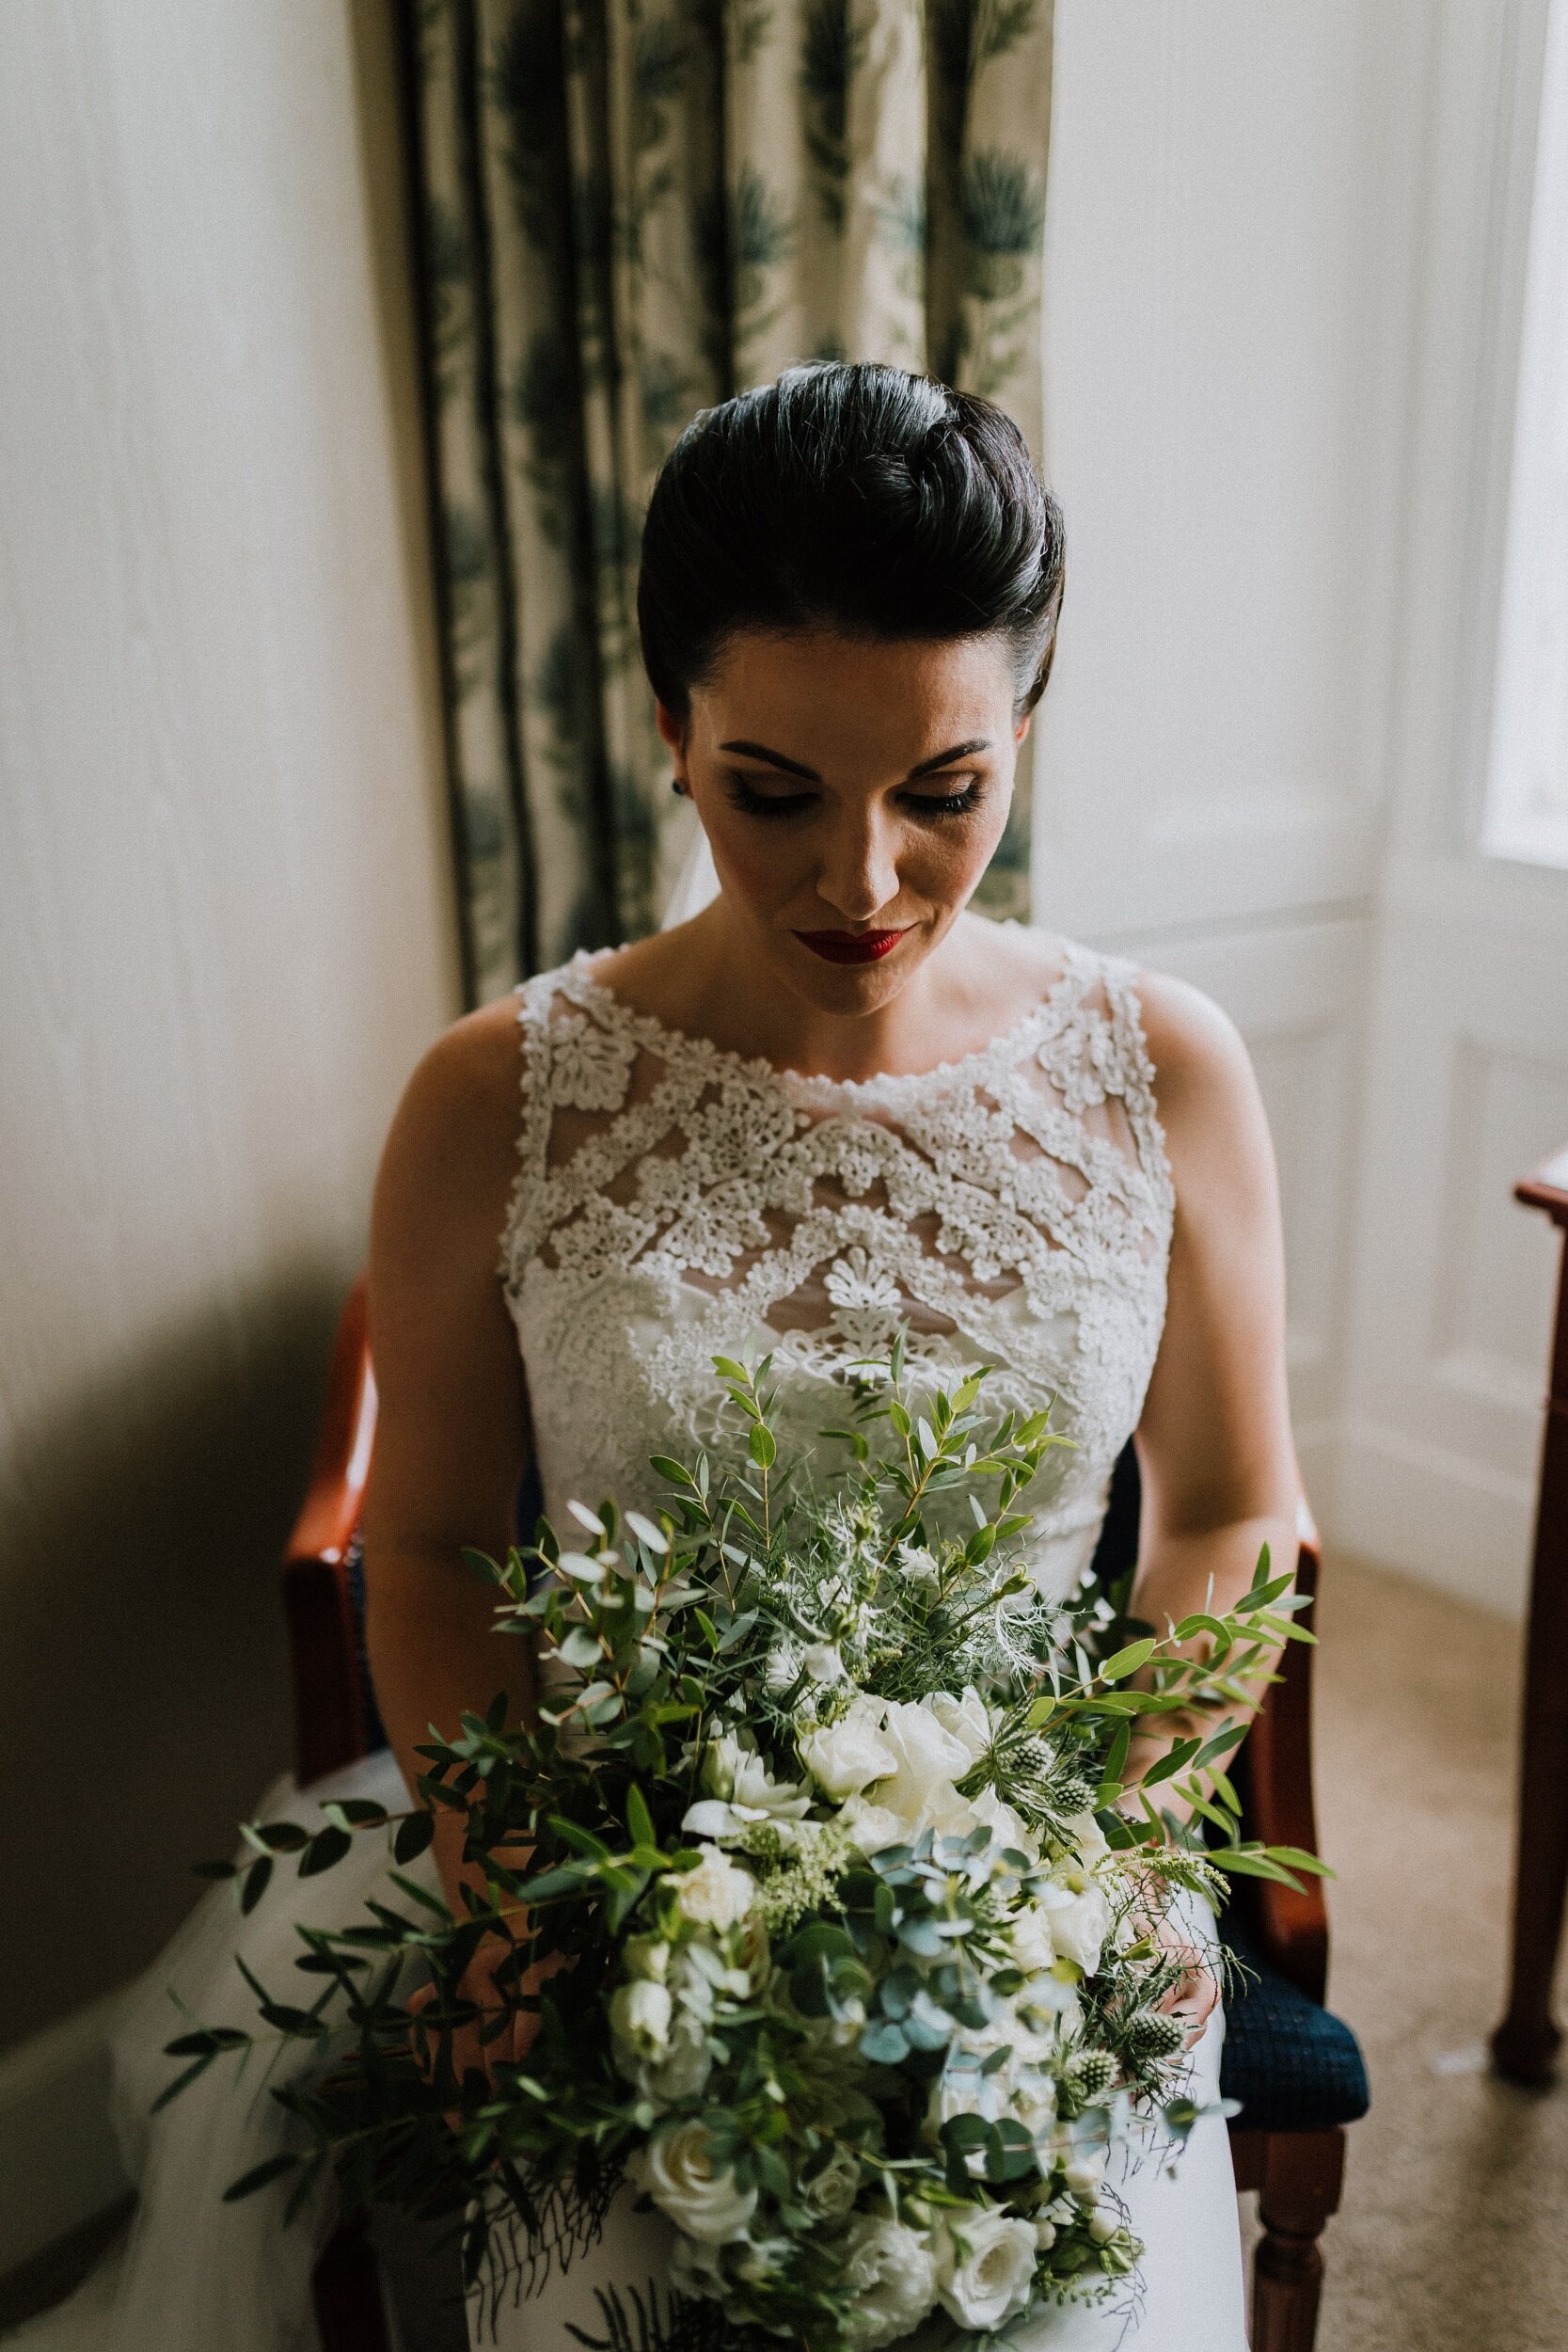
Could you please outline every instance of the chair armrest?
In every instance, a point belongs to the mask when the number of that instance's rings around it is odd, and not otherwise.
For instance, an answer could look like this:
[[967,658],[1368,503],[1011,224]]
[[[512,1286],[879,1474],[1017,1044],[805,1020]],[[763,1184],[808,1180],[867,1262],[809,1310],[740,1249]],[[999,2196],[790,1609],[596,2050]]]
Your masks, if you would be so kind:
[[376,1391],[369,1350],[366,1285],[361,1276],[348,1295],[338,1327],[318,1443],[307,1493],[283,1557],[282,1582],[294,1691],[296,1778],[301,1788],[369,1752],[367,1698],[357,1661],[356,1616],[351,1586],[361,1509],[370,1469],[376,1417]]
[[[1268,1844],[1286,1844],[1317,1852],[1311,1744],[1313,1646],[1309,1644],[1287,1642],[1279,1669],[1281,1678],[1268,1692],[1240,1756],[1249,1832]],[[1257,1938],[1263,1954],[1287,1979],[1318,2004],[1324,2000],[1328,1955],[1328,1918],[1322,1881],[1307,1877],[1300,1891],[1264,1880],[1248,1883],[1249,1906]],[[1313,1603],[1298,1619],[1310,1629],[1322,1557],[1319,1535],[1304,1502],[1299,1507],[1298,1588],[1313,1596]]]

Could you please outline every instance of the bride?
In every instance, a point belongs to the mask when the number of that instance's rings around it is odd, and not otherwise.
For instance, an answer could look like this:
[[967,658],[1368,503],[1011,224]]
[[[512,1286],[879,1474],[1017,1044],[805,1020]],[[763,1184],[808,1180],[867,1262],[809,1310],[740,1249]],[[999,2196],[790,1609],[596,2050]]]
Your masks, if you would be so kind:
[[[388,1136],[374,1199],[369,1284],[380,1413],[365,1523],[369,1653],[390,1746],[333,1791],[387,1795],[432,1723],[448,1727],[503,1685],[526,1707],[527,1659],[491,1632],[492,1595],[459,1562],[461,1545],[505,1552],[520,1472],[534,1456],[552,1517],[572,1498],[654,1506],[651,1452],[721,1444],[710,1357],[773,1354],[784,1438],[802,1444],[837,1420],[845,1366],[908,1326],[911,1378],[938,1381],[984,1361],[993,1407],[1046,1403],[1077,1444],[1051,1454],[1019,1506],[1035,1510],[1030,1573],[1054,1594],[1073,1591],[1092,1558],[1114,1460],[1135,1431],[1144,1488],[1136,1613],[1157,1624],[1241,1597],[1263,1542],[1291,1558],[1298,1480],[1286,1406],[1281,1241],[1272,1150],[1248,1058],[1230,1023],[1196,990],[1039,928],[981,918],[967,904],[1005,834],[1018,755],[1050,671],[1064,574],[1061,521],[1011,421],[989,403],[880,365],[814,363],[697,417],[660,472],[647,516],[638,596],[641,646],[678,791],[693,801],[706,869],[656,936],[571,960],[456,1024],[415,1071]],[[205,2023],[246,2017],[231,1951],[281,1979],[308,1901],[342,1919],[385,1863],[357,1855],[309,1887],[285,1878],[246,1922],[211,1896],[150,1974],[119,2033],[119,2098],[142,2162],[142,2211],[120,2276],[44,2322],[38,2342],[139,2352],[309,2352],[309,2231],[281,2231],[276,2201],[220,2205],[223,2184],[277,2144],[269,2102],[209,2078],[147,2126],[175,1988]],[[1236,2209],[1223,2121],[1210,2112],[1180,2153],[1146,2145],[1116,2181],[1145,2249],[1139,2303],[1067,2307],[1015,2331],[1024,2352],[1239,2352],[1247,2341]],[[594,2251],[499,2321],[507,2352],[570,2352],[598,2283],[643,2284],[665,2260],[661,2223],[619,2204]],[[1198,1954],[1212,1922],[1192,1905],[1185,2011],[1197,2096],[1216,2096],[1223,2012]],[[444,1827],[422,1867],[456,1902],[461,1863]]]

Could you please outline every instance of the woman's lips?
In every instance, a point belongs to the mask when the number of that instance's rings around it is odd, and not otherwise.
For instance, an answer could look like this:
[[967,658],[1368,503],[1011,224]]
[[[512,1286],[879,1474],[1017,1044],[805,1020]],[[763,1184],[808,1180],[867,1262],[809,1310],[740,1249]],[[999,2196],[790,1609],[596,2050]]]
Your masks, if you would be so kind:
[[825,960],[842,963],[862,963],[879,960],[894,948],[911,926],[894,930],[857,933],[842,931],[796,931],[795,936],[813,952]]

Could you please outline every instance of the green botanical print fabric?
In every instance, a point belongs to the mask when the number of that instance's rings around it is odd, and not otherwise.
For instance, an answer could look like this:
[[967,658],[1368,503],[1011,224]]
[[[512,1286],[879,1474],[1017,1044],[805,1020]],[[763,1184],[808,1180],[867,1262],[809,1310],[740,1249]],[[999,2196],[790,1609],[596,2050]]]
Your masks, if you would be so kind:
[[[1004,403],[1040,453],[1040,278],[1051,92],[1052,0],[405,0],[405,25],[455,839],[471,1001],[485,1000],[582,946],[620,943],[654,929],[689,844],[693,812],[674,796],[637,648],[634,596],[641,520],[657,469],[690,416],[808,358],[865,358],[918,368]],[[1013,819],[977,901],[994,914],[1027,914],[1029,810],[1022,770]]]

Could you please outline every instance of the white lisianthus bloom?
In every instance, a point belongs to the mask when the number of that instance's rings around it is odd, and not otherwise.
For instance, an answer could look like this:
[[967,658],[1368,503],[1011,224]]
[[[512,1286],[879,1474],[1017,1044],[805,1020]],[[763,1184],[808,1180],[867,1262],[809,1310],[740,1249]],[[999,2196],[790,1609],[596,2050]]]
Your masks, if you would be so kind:
[[1031,1861],[1039,1859],[1037,1844],[1018,1813],[999,1797],[994,1788],[986,1788],[973,1800],[971,1808],[976,1824],[984,1823],[992,1830],[991,1852],[997,1854],[1009,1848],[1021,1851]]
[[859,2352],[872,2352],[911,2332],[929,2313],[937,2298],[937,2264],[927,2234],[888,2218],[862,2216],[851,2223],[846,2249],[846,2277],[856,2296],[849,2323]]
[[1072,1842],[1077,1856],[1085,1871],[1093,1872],[1112,1851],[1094,1812],[1085,1811],[1070,1818],[1065,1825]]
[[1012,2100],[1012,2112],[1023,2128],[1037,2141],[1054,2122],[1056,2111],[1056,2087],[1053,2075],[1037,2068],[1026,2066],[1019,2069]]
[[960,1698],[944,1692],[934,1693],[925,1703],[940,1723],[966,1750],[970,1766],[978,1762],[990,1745],[992,1727],[990,1716],[983,1699],[973,1685],[967,1685]]
[[1077,2197],[1090,2200],[1097,2197],[1102,2184],[1109,2158],[1109,2151],[1102,2145],[1087,2145],[1077,2150],[1069,2156],[1063,2169],[1067,2187]]
[[832,1643],[822,1642],[810,1645],[804,1651],[800,1662],[805,1673],[817,1684],[832,1685],[843,1681],[847,1676],[839,1648]]
[[942,2306],[962,2328],[977,2331],[991,2331],[1025,2311],[1033,2294],[1037,2257],[1036,2231],[1029,2221],[999,2212],[978,2208],[947,2217],[938,2249],[938,2292]]
[[927,1701],[888,1703],[883,1739],[896,1759],[892,1776],[874,1784],[874,1803],[901,1817],[911,1840],[927,1826],[942,1833],[964,1834],[974,1825],[974,1810],[957,1791],[953,1783],[968,1772],[974,1760],[965,1742],[944,1727]]
[[673,2011],[672,1996],[666,1985],[647,1978],[638,1978],[617,1988],[608,2006],[612,2037],[620,2048],[642,2059],[661,2055],[667,2048]]
[[627,2161],[627,2175],[688,2236],[708,2246],[725,2245],[743,2235],[758,2201],[756,2189],[740,2190],[731,2170],[716,2170],[712,2165],[710,2137],[703,2123],[692,2120],[664,2130]]
[[808,1771],[828,1795],[839,1801],[861,1793],[866,1787],[896,1771],[898,1756],[881,1732],[885,1703],[858,1692],[844,1716],[831,1724],[812,1730],[800,1740],[800,1752]]
[[784,1830],[805,1817],[811,1804],[811,1792],[800,1783],[776,1781],[762,1756],[727,1732],[712,1742],[705,1756],[702,1777],[713,1795],[691,1805],[683,1819],[682,1829],[699,1836],[721,1840],[742,1836],[749,1828],[768,1824]]
[[704,2020],[688,2010],[675,2012],[664,2052],[657,2060],[643,2063],[637,2077],[640,2090],[667,2105],[699,2095],[706,2085],[713,2061]]
[[1050,1938],[1057,1954],[1075,1963],[1089,1976],[1099,1968],[1102,1947],[1113,1924],[1110,1902],[1101,1887],[1092,1880],[1078,1891],[1066,1886],[1048,1884],[1039,1890],[1037,1904],[1048,1917]]
[[622,1954],[629,1975],[648,1978],[663,1982],[668,1977],[671,1948],[665,1940],[651,1933],[628,1938]]
[[699,1865],[675,1879],[678,1908],[684,1916],[694,1923],[722,1931],[737,1925],[746,1915],[756,1894],[756,1883],[752,1875],[732,1862],[717,1846],[705,1846]]
[[1058,1956],[1052,1933],[1052,1914],[1042,1906],[1033,1903],[1016,1915],[1010,1924],[1009,1940],[1016,1964],[1031,1976],[1049,1970]]
[[854,1795],[845,1803],[838,1817],[838,1825],[847,1836],[858,1851],[868,1857],[887,1847],[910,1842],[908,1823],[898,1816],[863,1795]]
[[669,2255],[667,2276],[676,2294],[696,2298],[721,2299],[726,2290],[718,2249],[677,2233]]

